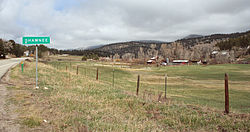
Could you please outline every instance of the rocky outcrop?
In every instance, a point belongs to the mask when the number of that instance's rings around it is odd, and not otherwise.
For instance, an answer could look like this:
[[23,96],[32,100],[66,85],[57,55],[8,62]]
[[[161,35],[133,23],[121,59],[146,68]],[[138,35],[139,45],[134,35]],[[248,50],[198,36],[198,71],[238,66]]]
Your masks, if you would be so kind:
[[135,59],[135,54],[131,53],[124,53],[126,54],[122,55],[122,59],[128,61],[133,61],[131,60]]
[[120,59],[120,55],[119,55],[116,53],[113,57],[113,59]]
[[[233,62],[239,57],[246,53],[247,49],[235,48],[229,51],[220,51],[216,44],[222,41],[228,40],[230,38],[234,38],[248,34],[250,34],[250,30],[249,32],[229,34],[218,34],[207,36],[179,40],[170,43],[164,42],[153,43],[153,41],[145,43],[146,42],[135,41],[106,45],[95,50],[99,51],[108,52],[113,55],[113,59],[118,58],[125,60],[142,59],[144,60],[153,57],[157,56],[162,59],[170,58],[170,60],[177,59],[185,59],[197,61],[201,60],[213,63],[224,63]],[[218,51],[218,54],[212,54],[213,51]]]

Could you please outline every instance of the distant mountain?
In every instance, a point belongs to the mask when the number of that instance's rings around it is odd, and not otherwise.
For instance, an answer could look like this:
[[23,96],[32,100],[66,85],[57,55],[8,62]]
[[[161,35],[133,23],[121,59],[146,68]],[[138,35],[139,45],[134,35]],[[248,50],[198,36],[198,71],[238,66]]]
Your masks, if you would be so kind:
[[103,46],[105,45],[100,44],[102,45],[98,45],[90,46],[86,48],[83,49],[87,50],[90,50],[102,47]]
[[161,58],[168,58],[172,60],[175,59],[185,59],[197,61],[201,60],[208,61],[212,63],[224,63],[233,62],[241,55],[246,54],[246,48],[240,49],[242,48],[235,49],[234,51],[230,52],[231,54],[227,56],[224,56],[220,54],[217,56],[212,56],[212,51],[220,51],[219,47],[216,44],[230,39],[242,37],[250,34],[250,30],[246,32],[239,33],[223,34],[214,34],[205,36],[192,34],[188,36],[183,39],[180,39],[173,42],[169,42],[150,40],[144,40],[124,42],[114,43],[102,46],[98,48],[91,50],[101,56],[113,56],[114,59],[130,60],[137,59],[142,59],[149,58],[157,56]]
[[[144,52],[144,50],[148,50],[153,49],[153,50],[149,52],[153,52],[152,53],[158,52],[155,50],[160,50],[161,45],[164,44],[169,44],[169,42],[160,41],[152,40],[141,40],[137,41],[133,41],[123,42],[114,43],[106,45],[103,46],[92,50],[92,51],[96,52],[98,51],[99,53],[102,52],[105,54],[101,54],[107,56],[118,54],[119,55],[130,54],[134,54],[134,55],[137,59],[138,55],[137,53],[141,51],[142,52]],[[146,52],[145,54],[147,54]]]
[[[152,44],[158,44],[167,43],[169,42],[154,40],[135,40],[137,41],[122,42],[114,43],[112,44],[125,43],[137,43]],[[97,45],[91,46],[85,48],[85,47],[75,49],[78,50],[92,50],[100,48],[106,45],[111,45],[109,44],[101,44]]]
[[[90,46],[86,47],[82,47],[75,49],[72,50],[92,50],[103,46],[105,45],[101,44],[99,45]],[[72,49],[67,49],[70,50]]]
[[203,37],[202,35],[192,34],[189,35],[183,38],[184,39],[196,38]]
[[[229,63],[234,62],[240,57],[249,53],[245,47],[236,47],[231,51],[227,51],[227,55],[221,53],[225,51],[219,51],[224,47],[220,47],[216,45],[216,44],[230,40],[236,38],[235,41],[242,37],[250,35],[250,29],[249,31],[238,33],[240,32],[228,34],[214,34],[205,36],[192,34],[182,39],[177,40],[173,42],[169,42],[153,40],[143,40],[123,42],[113,43],[105,45],[91,46],[88,50],[76,51],[77,55],[94,54],[104,57],[108,57],[112,56],[114,58],[112,59],[132,60],[134,59],[145,60],[149,58],[157,56],[163,59],[169,58],[170,60],[179,59],[184,59],[196,61],[202,60],[210,63]],[[218,51],[218,55],[214,55],[212,51]],[[250,47],[250,43],[245,43],[249,44]]]
[[132,42],[145,43],[155,44],[160,43],[169,43],[165,41],[151,40],[139,40],[137,41],[130,41]]

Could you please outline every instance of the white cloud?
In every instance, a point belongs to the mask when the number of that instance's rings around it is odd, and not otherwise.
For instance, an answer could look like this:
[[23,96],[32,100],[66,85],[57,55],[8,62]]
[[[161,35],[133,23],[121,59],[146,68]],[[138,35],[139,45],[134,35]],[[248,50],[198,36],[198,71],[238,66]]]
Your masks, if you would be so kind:
[[50,35],[53,43],[56,48],[69,48],[86,47],[92,45],[102,44],[114,42],[134,40],[152,39],[157,40],[172,41],[179,38],[193,33],[200,34],[225,33],[250,30],[250,22],[250,0],[212,0],[208,1],[194,0],[107,0],[71,0],[73,1],[64,0],[0,0],[0,25],[5,25],[0,27],[0,36],[9,39],[13,39],[18,42],[23,35]]

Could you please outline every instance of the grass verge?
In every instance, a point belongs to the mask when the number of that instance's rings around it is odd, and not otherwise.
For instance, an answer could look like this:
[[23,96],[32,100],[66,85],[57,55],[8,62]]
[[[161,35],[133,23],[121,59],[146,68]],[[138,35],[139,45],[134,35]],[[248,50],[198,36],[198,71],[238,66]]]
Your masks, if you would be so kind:
[[[186,67],[142,68],[138,69],[130,68],[115,68],[115,87],[112,86],[112,66],[102,66],[91,63],[70,63],[66,62],[58,64],[58,62],[52,62],[47,64],[39,63],[39,89],[34,89],[35,74],[35,63],[26,62],[25,72],[21,73],[19,67],[14,68],[11,73],[11,83],[16,85],[8,89],[12,91],[12,95],[9,100],[17,105],[21,124],[23,124],[22,131],[29,131],[39,130],[50,131],[75,131],[79,130],[102,131],[175,131],[194,131],[198,130],[211,131],[225,130],[234,131],[250,131],[249,98],[249,87],[244,85],[249,76],[249,68],[240,66],[239,71],[245,74],[233,80],[233,85],[230,98],[232,102],[230,115],[224,115],[223,110],[223,80],[217,76],[225,71],[218,72],[208,72],[215,70],[220,70],[226,67],[227,70],[234,70],[239,66],[237,65],[206,67]],[[164,90],[164,73],[168,73],[168,88],[167,99],[163,99],[161,94]],[[139,97],[135,96],[137,75],[141,75],[141,85]],[[99,69],[99,81],[95,79],[97,66]],[[76,66],[80,64],[79,75],[76,75]],[[208,73],[208,82],[203,74]],[[239,73],[229,72],[236,77]],[[201,74],[194,72],[198,68]],[[241,88],[236,88],[240,85],[244,86]],[[66,65],[68,68],[66,72]]]

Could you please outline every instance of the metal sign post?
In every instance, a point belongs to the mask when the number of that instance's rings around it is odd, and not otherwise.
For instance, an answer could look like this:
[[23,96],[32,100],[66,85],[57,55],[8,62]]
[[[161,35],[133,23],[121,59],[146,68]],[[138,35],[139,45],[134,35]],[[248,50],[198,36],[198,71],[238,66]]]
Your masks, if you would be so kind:
[[39,88],[38,83],[38,44],[50,44],[51,41],[50,37],[23,37],[22,40],[23,44],[30,45],[34,45],[35,43],[36,47],[36,88]]
[[40,88],[38,86],[38,45],[36,45],[36,88]]

